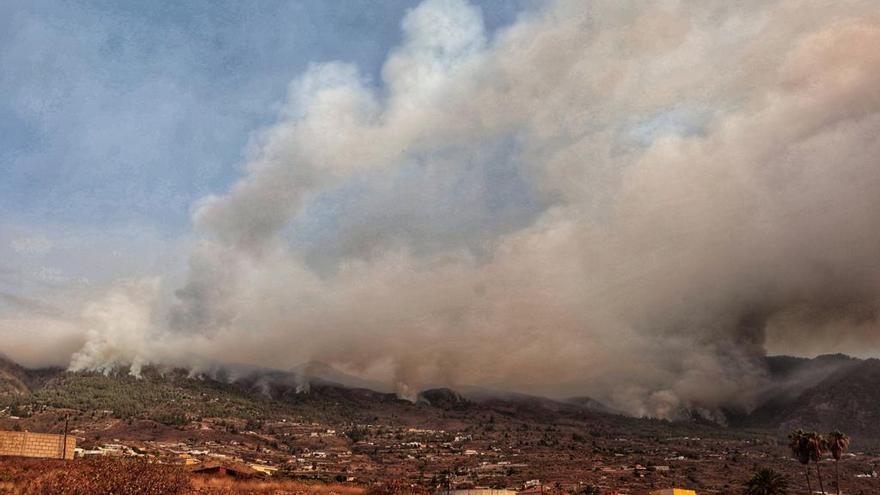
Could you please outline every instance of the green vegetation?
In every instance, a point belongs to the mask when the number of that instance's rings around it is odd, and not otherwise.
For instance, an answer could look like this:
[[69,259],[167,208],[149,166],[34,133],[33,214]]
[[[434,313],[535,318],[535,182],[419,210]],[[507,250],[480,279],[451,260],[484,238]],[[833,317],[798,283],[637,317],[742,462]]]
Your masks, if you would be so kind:
[[752,477],[746,483],[744,495],[786,495],[788,483],[783,475],[769,468],[763,468],[756,471]]
[[368,437],[369,433],[368,429],[364,428],[355,428],[345,432],[345,434],[351,441],[356,443],[365,439]]
[[106,374],[95,372],[65,372],[57,370],[33,381],[34,386],[17,394],[0,394],[0,408],[6,408],[9,415],[28,417],[51,408],[75,411],[74,417],[85,415],[93,417],[108,416],[130,421],[138,419],[155,421],[168,426],[177,427],[202,418],[228,418],[244,420],[244,424],[236,424],[233,429],[260,430],[263,421],[295,416],[304,421],[322,420],[332,423],[373,423],[378,417],[363,405],[395,408],[407,413],[418,414],[430,406],[403,401],[391,394],[362,391],[355,393],[331,387],[314,386],[310,393],[297,393],[293,387],[284,384],[283,379],[268,388],[260,379],[231,382],[209,378],[193,378],[180,369],[163,372],[153,367],[146,367],[141,377],[133,377],[123,369]]
[[581,487],[577,490],[576,495],[600,495],[600,491],[597,486],[588,484]]
[[29,394],[10,397],[0,397],[0,405],[10,408],[10,414],[24,416],[49,407],[67,409],[90,414],[106,411],[113,416],[122,419],[147,419],[171,426],[181,426],[191,420],[207,417],[234,417],[248,420],[253,427],[257,420],[276,416],[282,413],[280,406],[267,397],[247,393],[236,386],[212,380],[191,379],[178,371],[163,375],[152,372],[140,378],[121,373],[104,374],[88,372],[66,373],[59,374]]

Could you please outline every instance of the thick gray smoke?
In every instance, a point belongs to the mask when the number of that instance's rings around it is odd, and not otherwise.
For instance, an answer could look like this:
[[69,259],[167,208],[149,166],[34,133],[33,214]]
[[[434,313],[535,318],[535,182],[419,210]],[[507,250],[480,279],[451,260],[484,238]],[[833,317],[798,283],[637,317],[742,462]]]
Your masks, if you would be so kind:
[[590,394],[632,414],[673,417],[684,408],[752,407],[765,376],[759,361],[766,351],[812,353],[846,342],[872,353],[880,347],[877,316],[880,288],[880,14],[875,1],[557,2],[489,38],[479,10],[459,0],[427,0],[404,17],[402,44],[389,54],[378,82],[343,63],[317,64],[293,84],[281,117],[252,141],[243,178],[224,194],[207,198],[194,208],[193,222],[200,237],[182,285],[169,278],[121,284],[84,310],[85,346],[72,357],[74,369],[158,362],[200,367],[230,361],[287,369],[311,359],[393,382],[404,395],[426,385],[476,384],[557,395]]

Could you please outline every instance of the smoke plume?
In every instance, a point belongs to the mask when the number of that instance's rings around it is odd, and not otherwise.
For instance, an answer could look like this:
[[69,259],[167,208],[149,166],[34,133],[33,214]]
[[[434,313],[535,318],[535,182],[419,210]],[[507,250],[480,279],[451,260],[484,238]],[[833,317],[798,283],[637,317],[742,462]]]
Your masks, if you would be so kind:
[[522,16],[511,26],[489,36],[479,10],[461,0],[426,0],[402,19],[402,42],[388,54],[378,82],[344,62],[316,64],[294,82],[276,123],[254,135],[241,179],[225,193],[207,197],[192,208],[197,238],[185,276],[124,282],[87,306],[78,320],[86,341],[71,359],[74,369],[165,363],[193,367],[240,363],[287,369],[311,359],[392,382],[404,396],[424,386],[475,384],[555,395],[591,395],[631,414],[674,417],[689,408],[753,408],[766,374],[760,359],[769,351],[821,352],[843,341],[870,352],[879,348],[880,273],[880,15],[874,2],[724,1],[677,2],[561,1]]

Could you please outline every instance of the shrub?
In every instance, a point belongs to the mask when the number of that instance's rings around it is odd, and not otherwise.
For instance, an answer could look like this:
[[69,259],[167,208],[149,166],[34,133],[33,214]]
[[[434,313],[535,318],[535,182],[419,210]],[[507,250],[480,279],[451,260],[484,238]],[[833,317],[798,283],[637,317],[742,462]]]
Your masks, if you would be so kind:
[[185,472],[176,467],[151,464],[142,461],[107,459],[94,459],[65,464],[57,469],[48,470],[32,479],[28,480],[21,491],[22,495],[41,495],[46,494],[65,495],[181,495],[189,492],[190,487],[189,478]]
[[427,495],[428,491],[421,487],[409,485],[401,481],[392,481],[392,482],[375,485],[368,489],[365,495]]

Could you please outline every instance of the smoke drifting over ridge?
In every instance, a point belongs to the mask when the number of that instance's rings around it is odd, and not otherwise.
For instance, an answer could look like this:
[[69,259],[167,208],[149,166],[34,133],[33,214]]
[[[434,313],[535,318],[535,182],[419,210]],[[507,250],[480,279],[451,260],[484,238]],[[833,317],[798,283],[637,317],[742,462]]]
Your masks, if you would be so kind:
[[279,121],[252,140],[243,178],[224,194],[208,197],[194,207],[193,222],[199,238],[181,286],[171,277],[122,283],[88,305],[74,324],[86,342],[71,358],[73,369],[161,363],[203,368],[230,362],[288,368],[310,359],[393,380],[403,395],[426,385],[480,384],[552,394],[590,394],[632,414],[672,417],[683,408],[752,407],[766,378],[758,360],[769,346],[809,353],[846,338],[863,348],[878,349],[880,282],[880,16],[875,2],[651,2],[555,2],[490,38],[484,31],[480,11],[459,0],[426,0],[403,19],[403,43],[389,54],[377,83],[345,63],[317,64],[293,84]]

